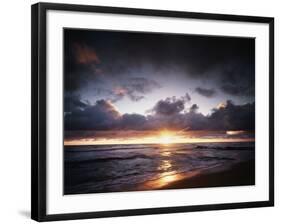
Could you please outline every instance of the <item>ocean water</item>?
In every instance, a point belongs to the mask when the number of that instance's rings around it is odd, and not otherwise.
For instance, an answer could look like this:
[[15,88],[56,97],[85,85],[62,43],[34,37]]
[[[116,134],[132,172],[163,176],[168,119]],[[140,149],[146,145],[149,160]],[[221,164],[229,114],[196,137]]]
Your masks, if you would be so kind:
[[64,193],[69,194],[119,192],[124,191],[150,190],[162,187],[171,182],[191,174],[230,169],[230,167],[237,163],[254,160],[255,156],[255,146],[254,142],[241,142],[239,143],[207,143],[185,144],[170,144],[166,145],[158,144],[118,145],[74,146],[65,146],[64,151]]

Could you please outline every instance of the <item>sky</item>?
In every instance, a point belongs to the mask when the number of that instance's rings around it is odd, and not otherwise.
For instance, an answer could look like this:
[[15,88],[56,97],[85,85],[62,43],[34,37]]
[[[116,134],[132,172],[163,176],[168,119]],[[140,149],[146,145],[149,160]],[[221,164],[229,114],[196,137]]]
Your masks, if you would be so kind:
[[[114,31],[69,29],[64,29],[64,118],[65,142],[80,143],[84,140],[87,144],[96,143],[136,142],[136,139],[146,139],[147,143],[157,141],[159,137],[164,141],[165,135],[173,136],[174,141],[182,142],[187,138],[196,139],[206,137],[210,139],[209,132],[218,138],[216,133],[220,133],[220,138],[232,139],[235,134],[241,138],[248,138],[253,136],[255,120],[255,40],[251,38],[224,37],[212,36]],[[149,138],[155,136],[154,140]]]

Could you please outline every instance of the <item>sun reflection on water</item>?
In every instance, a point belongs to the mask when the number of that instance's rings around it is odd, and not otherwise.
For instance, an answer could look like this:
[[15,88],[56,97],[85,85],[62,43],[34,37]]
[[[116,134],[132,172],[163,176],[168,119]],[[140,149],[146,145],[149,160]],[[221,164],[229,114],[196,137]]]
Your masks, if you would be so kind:
[[199,173],[194,171],[193,171],[181,173],[178,172],[176,167],[178,167],[173,163],[176,161],[173,161],[171,156],[172,154],[171,150],[169,147],[162,145],[162,150],[160,153],[162,159],[161,159],[157,168],[158,171],[160,171],[160,175],[159,172],[155,177],[155,179],[150,180],[145,183],[143,187],[147,189],[160,189],[174,182],[187,178],[192,177],[197,174]]
[[169,172],[164,172],[158,180],[158,183],[159,187],[163,186],[169,183],[180,179],[180,174],[175,174],[175,172],[173,171]]
[[149,189],[158,189],[163,187],[170,183],[171,183],[178,180],[182,179],[182,175],[173,171],[168,171],[160,174],[157,179],[153,180],[151,180],[145,183],[145,186]]
[[172,167],[172,164],[170,160],[162,160],[160,166],[159,164],[158,170],[162,170],[165,171]]
[[170,156],[171,154],[171,152],[167,151],[163,151],[165,152],[161,152],[161,156]]

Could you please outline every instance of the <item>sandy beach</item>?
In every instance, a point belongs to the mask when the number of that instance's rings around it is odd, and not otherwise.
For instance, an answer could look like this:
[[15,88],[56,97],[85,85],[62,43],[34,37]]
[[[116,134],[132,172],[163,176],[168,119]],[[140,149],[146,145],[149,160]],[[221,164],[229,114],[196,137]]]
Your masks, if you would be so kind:
[[212,172],[194,176],[189,178],[182,179],[168,184],[158,189],[180,189],[189,188],[212,187],[234,186],[249,185],[255,185],[255,164],[254,160],[249,160],[251,161],[244,162],[237,164],[233,165],[230,169],[224,171]]

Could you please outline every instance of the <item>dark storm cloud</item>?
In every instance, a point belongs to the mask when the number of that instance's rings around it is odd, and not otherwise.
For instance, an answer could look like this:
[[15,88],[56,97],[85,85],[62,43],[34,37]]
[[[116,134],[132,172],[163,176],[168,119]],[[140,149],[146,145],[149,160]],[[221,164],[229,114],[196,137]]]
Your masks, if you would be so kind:
[[180,99],[174,99],[168,98],[164,100],[160,100],[154,107],[153,110],[156,114],[167,115],[172,115],[180,112],[184,110],[184,101]]
[[[139,76],[147,79],[157,72],[161,74],[164,80],[167,75],[178,76],[173,72],[175,68],[183,72],[186,77],[202,81],[207,80],[214,85],[224,93],[235,96],[245,96],[250,97],[254,96],[255,66],[255,40],[252,38],[243,38],[211,36],[182,35],[170,34],[152,34],[146,33],[97,31],[77,30],[71,30],[65,29],[65,91],[79,90],[85,84],[94,83],[98,83],[101,76],[105,75],[109,80],[114,81],[119,79],[124,80],[127,78]],[[138,71],[149,70],[149,73],[140,75]],[[172,71],[169,75],[167,71]]]
[[188,93],[186,93],[186,95],[182,97],[178,98],[174,97],[169,97],[164,100],[162,100],[158,101],[151,111],[155,113],[155,114],[164,115],[171,115],[176,114],[182,112],[185,108],[185,103],[191,100],[191,99]]
[[197,92],[197,93],[201,95],[209,98],[214,96],[216,92],[214,89],[210,89],[198,87],[194,90]]
[[168,116],[156,114],[154,115],[149,115],[147,121],[148,119],[147,127],[149,130],[153,130],[166,129],[166,128],[174,130],[208,130],[206,125],[207,125],[208,120],[207,119],[203,114],[194,112],[186,112],[182,113],[178,113],[171,115]]
[[100,79],[102,74],[101,61],[95,49],[90,45],[84,43],[74,42],[70,42],[66,37],[64,44],[64,87],[66,92],[73,92],[78,90],[86,85],[90,82],[97,81]]
[[111,129],[116,127],[121,116],[121,115],[111,103],[107,101],[103,100],[98,100],[95,105],[89,105],[84,109],[83,110],[77,109],[68,113],[64,116],[65,126],[65,130],[106,130]]
[[[139,74],[129,69],[130,65],[127,59],[122,56],[124,50],[119,49],[117,46],[106,45],[100,50],[100,44],[94,45],[95,42],[87,40],[87,34],[83,39],[83,35],[77,39],[72,36],[76,35],[65,35],[70,38],[65,38],[65,49],[64,58],[65,62],[64,67],[64,82],[65,92],[69,94],[78,92],[82,90],[86,87],[90,87],[93,93],[107,96],[107,98],[114,102],[127,97],[133,101],[138,101],[144,98],[146,94],[151,92],[155,89],[160,88],[160,84],[153,79],[144,74]],[[114,49],[110,49],[111,46]],[[116,55],[116,49],[118,53]]]
[[155,129],[166,127],[177,129],[202,130],[255,130],[255,103],[249,103],[241,105],[234,105],[231,101],[227,101],[223,106],[213,109],[211,114],[206,116],[199,112],[198,111],[199,108],[197,104],[194,104],[190,107],[188,112],[182,112],[183,110],[175,112],[172,114],[155,114],[148,117],[148,124],[150,128]]
[[[249,66],[249,64],[244,64],[246,63],[242,61],[238,61],[234,63],[229,63],[221,66],[221,74],[222,76],[220,80],[219,87],[224,93],[235,96],[254,96],[255,92],[255,84],[254,86],[255,80],[255,70],[254,66]],[[250,65],[254,64],[253,61]],[[253,59],[251,60],[254,60],[254,56],[253,54]]]
[[70,112],[76,110],[80,110],[86,108],[88,106],[87,103],[83,102],[80,98],[79,96],[71,94],[65,94],[64,99],[64,112]]
[[144,129],[147,124],[147,118],[145,116],[137,114],[125,114],[122,117],[121,121],[120,119],[120,128],[123,130],[140,130]]
[[183,103],[183,107],[181,111],[178,111],[171,114],[156,113],[148,116],[148,125],[149,129],[155,130],[165,128],[173,129],[178,130],[208,130],[208,117],[203,115],[203,114],[198,112],[199,108],[197,104],[194,104],[190,107],[188,112],[184,112],[185,106]]
[[118,101],[127,96],[127,97],[133,101],[138,101],[144,98],[146,94],[152,92],[153,90],[162,87],[156,81],[149,79],[141,77],[136,77],[132,78],[129,78],[125,80],[118,86],[114,87],[113,91],[111,91],[111,100],[114,102]]
[[145,94],[145,93],[149,92],[155,87],[160,87],[158,83],[156,81],[143,78],[144,77],[135,77],[137,78],[132,78],[129,80],[129,84],[127,86],[125,85],[129,90],[134,91]]
[[75,44],[74,44],[76,60],[78,64],[87,64],[85,65],[92,64],[99,64],[100,62],[100,60],[96,53],[94,49],[91,48],[86,45],[82,45],[77,43]]
[[208,117],[210,128],[214,130],[254,130],[255,126],[255,105],[254,103],[250,103],[241,105],[235,105],[229,100],[224,104],[226,105],[221,106],[218,108],[213,109],[213,113]]
[[195,113],[197,112],[199,108],[197,104],[193,104],[190,108],[189,110],[192,114],[192,112]]
[[165,128],[180,130],[254,130],[255,126],[255,104],[251,103],[240,105],[236,105],[229,101],[212,110],[211,114],[206,116],[198,112],[198,105],[194,104],[190,107],[188,112],[184,111],[185,107],[183,100],[174,98],[175,99],[169,98],[165,100],[159,101],[155,106],[152,114],[146,116],[138,114],[125,114],[121,115],[111,102],[103,100],[97,101],[95,105],[89,105],[84,109],[77,109],[65,115],[65,130],[137,130],[157,130]]
[[82,109],[77,107],[72,107],[73,111],[69,112],[64,115],[65,126],[65,130],[116,130],[114,129],[123,130],[139,130],[143,129],[146,124],[147,120],[145,116],[137,114],[125,114],[121,115],[114,106],[111,102],[104,100],[99,100],[93,105],[89,104]]

